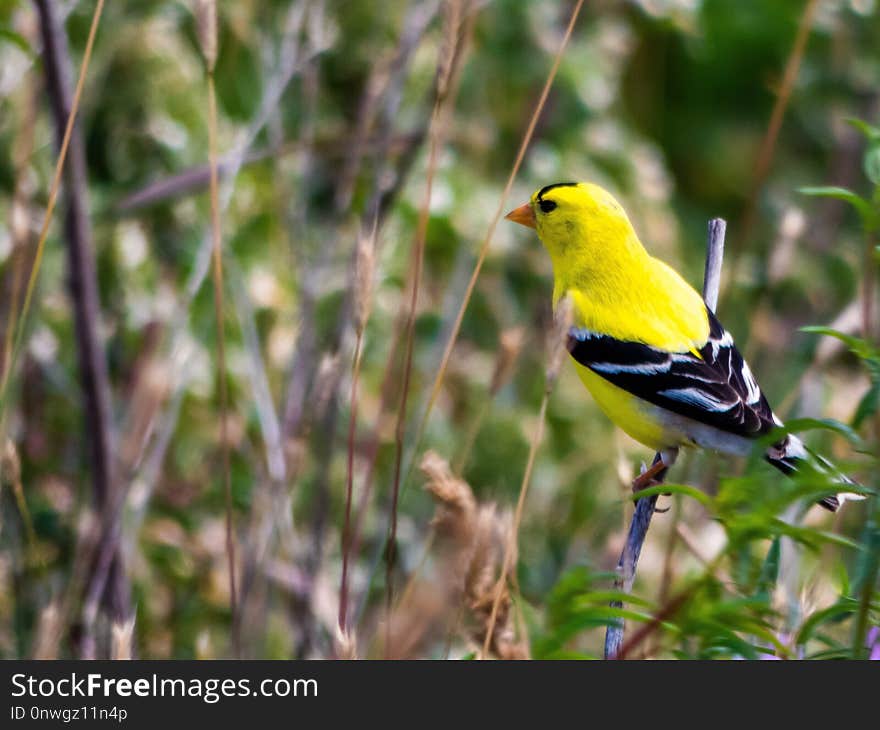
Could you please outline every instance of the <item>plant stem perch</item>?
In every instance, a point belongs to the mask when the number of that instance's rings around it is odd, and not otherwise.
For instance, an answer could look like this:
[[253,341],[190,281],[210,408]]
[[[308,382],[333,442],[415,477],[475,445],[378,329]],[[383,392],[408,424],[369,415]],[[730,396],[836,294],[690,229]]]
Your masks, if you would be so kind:
[[[635,508],[630,524],[626,541],[617,566],[617,575],[614,586],[616,591],[629,594],[634,581],[638,561],[656,505],[658,494],[636,500]],[[709,220],[707,252],[704,275],[703,296],[707,306],[714,312],[717,305],[722,265],[726,224],[723,219],[715,218]],[[624,622],[622,618],[617,618],[607,627],[604,652],[606,659],[616,658],[623,642]],[[653,484],[661,484],[674,459],[674,451],[670,458],[670,454],[655,454],[651,469],[643,472],[634,485],[650,472]],[[613,608],[622,608],[622,601],[614,601],[609,605]],[[656,469],[662,459],[666,464],[666,468]],[[639,489],[649,485],[641,484]]]

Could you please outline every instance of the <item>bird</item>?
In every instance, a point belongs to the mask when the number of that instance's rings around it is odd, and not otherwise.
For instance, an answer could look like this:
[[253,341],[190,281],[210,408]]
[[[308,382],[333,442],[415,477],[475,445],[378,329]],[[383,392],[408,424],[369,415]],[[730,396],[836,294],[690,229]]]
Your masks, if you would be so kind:
[[553,308],[565,297],[570,298],[573,315],[566,342],[580,378],[602,411],[629,436],[657,452],[658,456],[640,484],[644,487],[673,464],[680,448],[692,446],[732,455],[748,455],[761,440],[766,461],[787,475],[809,470],[824,474],[842,491],[822,497],[818,504],[834,512],[846,498],[861,498],[858,485],[823,457],[809,449],[799,437],[788,432],[767,447],[765,437],[776,429],[784,429],[730,335],[697,291],[678,272],[645,249],[623,207],[606,189],[589,182],[560,182],[542,187],[525,203],[507,214],[507,219],[535,230],[551,258],[553,270]]

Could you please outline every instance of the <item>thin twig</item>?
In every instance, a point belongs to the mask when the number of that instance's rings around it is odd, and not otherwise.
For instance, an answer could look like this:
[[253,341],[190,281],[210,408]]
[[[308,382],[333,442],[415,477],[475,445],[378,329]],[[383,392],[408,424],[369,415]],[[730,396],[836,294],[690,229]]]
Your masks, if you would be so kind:
[[[576,21],[583,4],[581,0],[574,9],[563,38],[522,141],[495,214],[479,250],[477,258],[442,355],[441,364],[434,381],[428,401],[417,427],[411,450],[412,455],[418,454],[432,408],[436,400],[470,299],[473,294],[480,271],[488,253],[488,249],[513,184],[531,140]],[[353,533],[353,553],[357,554],[360,543],[361,529],[366,517],[366,510],[372,490],[372,485],[379,445],[379,428],[374,430],[374,437],[368,448],[367,469]],[[382,422],[393,394],[385,386],[395,384],[396,345],[402,333],[395,327],[384,378],[377,424]],[[401,488],[405,490],[414,462],[411,457],[409,467],[402,469]],[[382,556],[377,556],[373,561],[371,576]],[[361,599],[361,610],[366,602],[366,590]],[[406,321],[401,316],[398,321],[402,324]]]
[[[618,563],[614,590],[625,593],[629,593],[634,582],[638,561],[656,505],[658,494],[637,500],[624,547]],[[709,221],[707,254],[703,290],[703,297],[708,308],[714,312],[717,302],[723,258],[724,239],[726,224],[722,219],[715,218]],[[621,647],[623,643],[624,627],[624,620],[618,617],[607,627],[605,643],[605,659],[621,657]],[[666,469],[655,477],[654,481],[659,484],[665,477]],[[616,600],[610,604],[614,608],[622,608],[622,602]],[[655,466],[662,459],[659,453],[653,458]]]

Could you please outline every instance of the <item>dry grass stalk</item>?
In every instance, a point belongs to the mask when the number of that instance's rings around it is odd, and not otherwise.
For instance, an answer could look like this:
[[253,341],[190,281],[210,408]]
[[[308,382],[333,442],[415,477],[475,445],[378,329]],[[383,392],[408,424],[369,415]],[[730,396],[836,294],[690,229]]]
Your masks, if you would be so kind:
[[[804,55],[812,26],[815,13],[819,5],[819,0],[807,0],[802,13],[793,45],[788,57],[767,129],[760,148],[750,195],[745,209],[739,242],[737,263],[742,262],[749,247],[753,229],[757,218],[757,206],[760,194],[772,163],[779,134]],[[730,281],[736,280],[736,276],[730,277]]]
[[344,630],[337,626],[336,634],[334,638],[334,652],[336,659],[353,660],[357,659],[357,641],[355,633],[352,631]]
[[482,652],[484,657],[488,655],[492,644],[496,622],[507,617],[502,615],[502,606],[507,588],[507,578],[516,563],[518,532],[521,522],[525,501],[538,448],[542,440],[549,397],[556,382],[568,349],[569,332],[573,323],[574,307],[570,297],[566,296],[556,306],[554,323],[548,345],[548,363],[545,376],[546,384],[538,416],[538,423],[533,436],[514,515],[513,526],[508,539],[501,575],[496,584],[487,623],[487,628]]
[[460,31],[463,13],[462,0],[448,0],[444,6],[444,26],[442,36],[442,43],[438,62],[437,83],[437,96],[439,100],[444,99],[449,89],[455,60],[461,40]]
[[25,325],[36,284],[52,218],[58,195],[68,149],[76,118],[98,27],[104,6],[104,0],[98,0],[94,10],[77,83],[71,103],[70,110],[56,163],[45,212],[32,267],[25,291],[24,301],[19,315],[11,353],[0,381],[0,436],[4,431],[4,425],[6,409],[6,397],[9,380],[22,344]]
[[469,634],[478,645],[488,644],[490,654],[504,659],[522,659],[528,657],[528,646],[524,636],[518,637],[512,618],[512,601],[509,591],[504,586],[494,620],[490,620],[505,549],[510,543],[513,521],[509,512],[499,513],[494,504],[478,504],[468,483],[454,475],[447,461],[431,450],[423,457],[420,468],[428,479],[425,487],[438,502],[432,525],[437,537],[438,550],[447,555],[445,580],[449,591],[449,605],[457,615],[459,606],[464,605],[469,615]]
[[386,552],[386,603],[390,628],[394,570],[396,551],[397,515],[400,488],[407,406],[411,377],[418,301],[424,261],[433,185],[441,149],[446,139],[458,78],[452,71],[459,65],[463,40],[461,32],[461,0],[449,0],[445,5],[444,39],[438,61],[437,90],[428,131],[430,141],[425,186],[411,258],[409,284],[410,295],[405,328],[405,348],[402,384],[395,431],[395,457],[388,534],[388,548]]
[[406,592],[406,600],[398,602],[394,609],[393,620],[389,627],[380,625],[379,635],[382,639],[381,656],[390,659],[413,659],[422,657],[443,638],[445,627],[450,623],[449,618],[454,611],[449,594],[450,583],[444,579],[435,581],[421,580],[415,583],[410,591]]
[[550,89],[557,73],[564,53],[585,0],[579,0],[572,11],[567,27],[522,141],[498,205],[479,250],[475,264],[445,347],[437,373],[433,382],[428,400],[416,433],[414,448],[418,451],[428,420],[439,395],[441,386],[447,370],[450,358],[462,326],[464,315],[474,291],[494,233],[503,213],[513,185],[548,97]]
[[20,134],[13,143],[13,163],[15,186],[9,214],[9,229],[12,241],[11,264],[11,282],[9,290],[8,307],[3,343],[3,358],[1,364],[4,375],[10,369],[17,312],[23,280],[29,257],[27,251],[31,238],[31,228],[29,218],[29,209],[35,186],[27,173],[34,147],[34,135],[39,97],[39,84],[32,84],[27,91],[27,96],[20,125]]
[[217,370],[220,400],[220,436],[224,485],[226,520],[226,547],[228,566],[230,606],[233,627],[232,634],[233,654],[239,655],[239,622],[235,563],[236,550],[233,519],[228,413],[229,404],[225,346],[222,240],[219,193],[217,107],[215,83],[213,70],[217,54],[217,25],[216,6],[214,0],[197,0],[195,9],[200,41],[207,68],[211,225],[212,241],[212,262],[217,343]]
[[135,618],[133,615],[130,619],[124,622],[113,622],[111,629],[111,658],[115,660],[132,660],[133,637],[135,622]]
[[370,315],[374,285],[377,223],[375,219],[373,228],[369,235],[360,235],[358,241],[355,265],[354,290],[354,321],[356,334],[360,337],[364,330]]
[[58,658],[63,627],[63,615],[56,601],[51,601],[40,613],[32,651],[32,658],[39,660],[53,660]]
[[358,241],[356,254],[354,282],[355,286],[353,311],[356,336],[355,352],[353,357],[350,400],[350,411],[348,435],[346,495],[344,522],[342,537],[342,568],[338,617],[338,631],[340,636],[347,637],[348,585],[348,576],[352,542],[351,519],[353,492],[355,439],[356,435],[358,388],[363,347],[363,336],[371,309],[373,282],[375,271],[375,244],[378,220],[374,219],[373,230],[369,236],[361,235]]
[[499,340],[499,348],[496,358],[495,365],[489,389],[490,395],[494,397],[509,380],[515,363],[522,349],[525,339],[525,329],[521,327],[515,327],[504,330],[501,334]]
[[313,388],[313,406],[316,417],[325,414],[330,404],[340,373],[340,360],[339,353],[324,353],[320,360]]
[[[112,512],[122,493],[118,479],[111,384],[101,329],[102,319],[94,241],[89,213],[87,161],[83,139],[72,122],[75,101],[83,86],[83,72],[74,92],[70,84],[72,63],[66,30],[54,0],[35,0],[42,44],[42,64],[52,125],[62,153],[66,161],[63,167],[66,211],[62,241],[66,250],[66,266],[78,366],[78,383],[82,396],[93,505],[103,514],[101,546],[84,573],[86,579],[82,607],[82,637],[79,646],[85,657],[94,645],[94,620],[100,608],[113,618],[127,617],[130,608],[130,586],[118,542],[119,524]],[[90,42],[94,41],[101,2],[93,15]],[[39,261],[36,257],[29,284],[34,282]],[[26,305],[23,309],[19,336],[26,324]]]
[[217,56],[217,17],[216,0],[195,0],[193,11],[195,17],[197,33],[202,53],[205,59],[208,72],[213,74]]
[[8,481],[12,489],[16,504],[25,527],[28,545],[33,555],[37,555],[36,546],[36,536],[32,521],[25,498],[21,477],[21,467],[18,452],[11,439],[6,439],[3,452],[0,456],[0,486],[4,481]]
[[568,342],[569,332],[574,322],[574,304],[570,296],[566,295],[557,304],[554,315],[554,321],[548,345],[548,364],[546,370],[546,383],[545,387],[548,392],[553,388],[557,380],[563,364],[567,359],[568,351]]

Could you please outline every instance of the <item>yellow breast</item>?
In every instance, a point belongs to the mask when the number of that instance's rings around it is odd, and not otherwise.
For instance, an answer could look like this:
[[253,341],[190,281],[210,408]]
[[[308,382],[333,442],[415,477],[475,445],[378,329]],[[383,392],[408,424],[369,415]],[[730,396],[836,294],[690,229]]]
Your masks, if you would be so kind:
[[616,386],[582,365],[574,363],[580,378],[602,410],[613,422],[632,438],[656,451],[679,445],[682,441],[682,434],[667,428],[664,423],[663,410],[639,398]]

